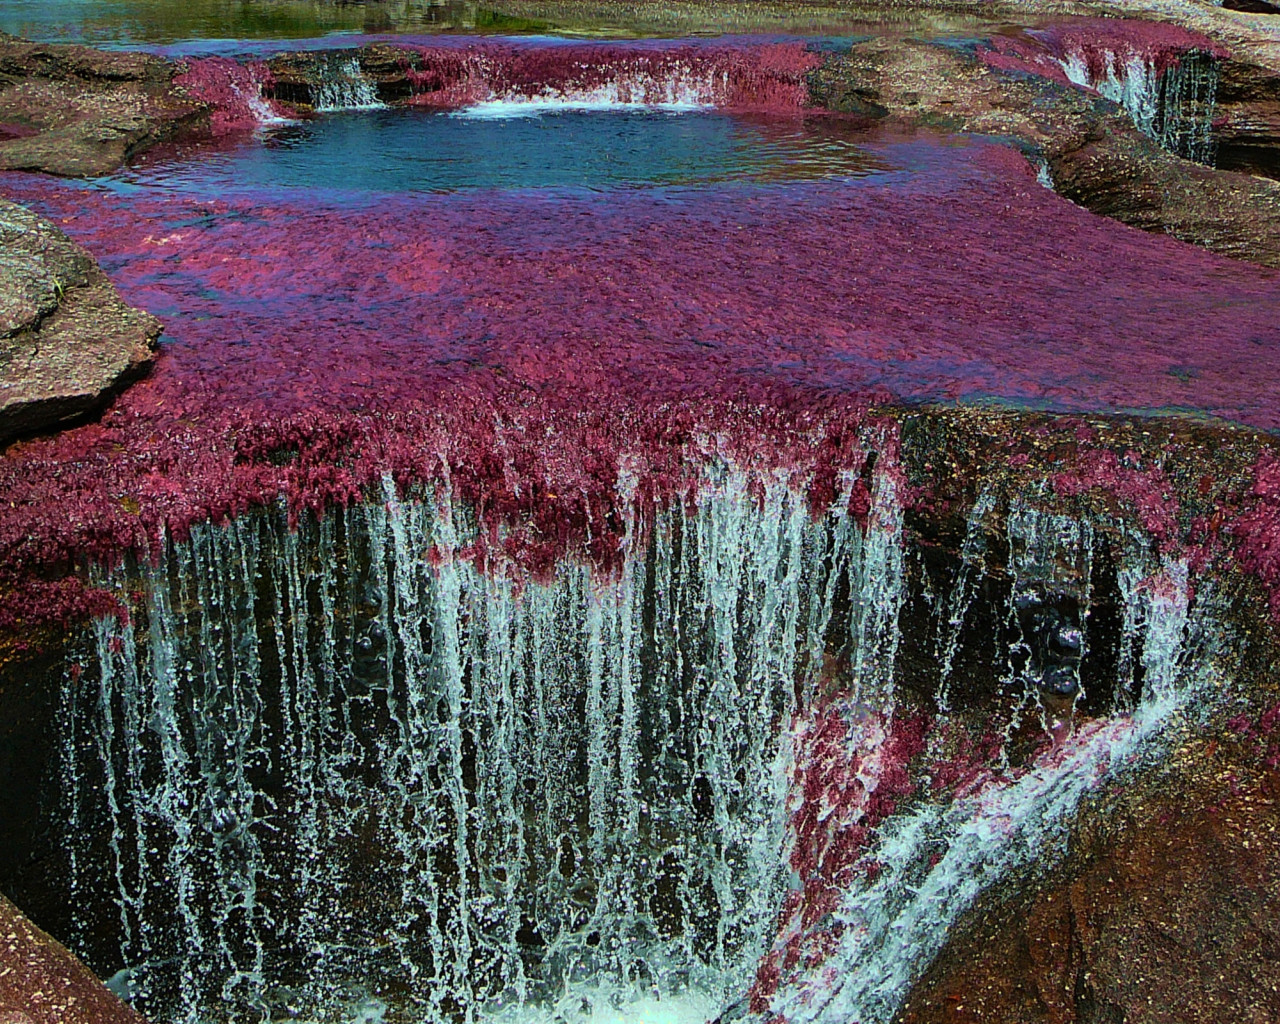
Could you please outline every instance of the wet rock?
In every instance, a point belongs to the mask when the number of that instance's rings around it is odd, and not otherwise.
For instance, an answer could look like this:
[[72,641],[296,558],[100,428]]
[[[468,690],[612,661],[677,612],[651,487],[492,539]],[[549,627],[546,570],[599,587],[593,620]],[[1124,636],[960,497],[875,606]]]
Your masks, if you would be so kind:
[[4,896],[0,895],[0,1024],[143,1024],[143,1018],[120,1001],[68,950],[32,923]]
[[1048,161],[1055,190],[1092,211],[1149,231],[1166,233],[1222,254],[1268,266],[1280,266],[1280,183],[1246,174],[1209,169],[1162,152],[1157,145],[1137,134],[1116,130],[1093,133],[1078,146],[1064,147]]
[[1257,771],[1226,755],[1227,743],[1214,738],[1189,744],[1172,778],[1145,778],[1101,827],[1085,825],[1071,865],[1036,890],[988,909],[978,922],[953,941],[917,988],[900,1020],[905,1024],[966,1022],[990,1024],[1214,1024],[1224,1021],[1271,1021],[1280,1018],[1280,925],[1273,910],[1280,895],[1280,850],[1275,841],[1280,780],[1274,768]]
[[152,360],[161,325],[154,317],[126,305],[91,256],[46,220],[17,205],[0,201],[0,442],[15,435],[53,427],[98,408],[122,386],[145,372]]
[[1218,166],[1224,169],[1280,177],[1280,73],[1253,63],[1229,60],[1221,63],[1217,100],[1219,116],[1214,129],[1218,145]]
[[142,53],[108,53],[81,46],[34,44],[0,33],[0,126],[0,169],[45,171],[66,176],[87,176],[111,172],[134,153],[206,122],[209,110],[173,84],[175,66],[160,58]]
[[1235,10],[1249,13],[1272,14],[1280,14],[1280,5],[1267,0],[1223,0],[1222,7],[1228,10]]
[[[832,55],[810,78],[810,94],[836,108],[883,114],[889,123],[986,134],[1008,139],[1044,167],[1055,190],[1092,211],[1152,232],[1166,233],[1223,254],[1271,266],[1280,266],[1280,184],[1246,174],[1209,168],[1175,156],[1141,133],[1122,110],[1097,95],[1035,73],[1002,71],[978,60],[979,47],[882,38],[855,45],[846,54]],[[1230,89],[1255,91],[1257,118],[1270,125],[1271,72],[1253,65],[1248,86],[1243,65],[1236,65]],[[1256,130],[1251,138],[1264,148],[1271,136]],[[1249,106],[1237,105],[1243,127]]]

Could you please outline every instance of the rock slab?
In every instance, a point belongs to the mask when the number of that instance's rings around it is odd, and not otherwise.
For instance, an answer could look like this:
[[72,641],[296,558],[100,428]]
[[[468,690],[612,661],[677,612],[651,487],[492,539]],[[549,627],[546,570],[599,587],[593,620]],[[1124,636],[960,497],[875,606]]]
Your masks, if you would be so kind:
[[17,204],[0,201],[0,443],[17,435],[56,427],[100,408],[119,388],[146,372],[152,362],[161,325],[153,316],[126,305],[91,256],[51,223]]

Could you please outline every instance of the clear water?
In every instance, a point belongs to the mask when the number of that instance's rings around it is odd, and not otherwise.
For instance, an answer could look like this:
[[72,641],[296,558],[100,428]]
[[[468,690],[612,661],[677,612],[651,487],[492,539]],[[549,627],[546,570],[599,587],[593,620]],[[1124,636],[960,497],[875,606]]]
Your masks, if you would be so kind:
[[313,120],[271,127],[233,145],[200,152],[169,152],[140,163],[116,179],[116,187],[145,186],[199,194],[256,194],[275,189],[350,192],[455,192],[461,190],[547,188],[588,189],[742,181],[757,182],[835,178],[853,179],[888,174],[898,164],[872,148],[865,132],[840,121],[749,118],[708,110],[678,111],[511,104],[485,106],[454,114],[402,109],[332,113]]

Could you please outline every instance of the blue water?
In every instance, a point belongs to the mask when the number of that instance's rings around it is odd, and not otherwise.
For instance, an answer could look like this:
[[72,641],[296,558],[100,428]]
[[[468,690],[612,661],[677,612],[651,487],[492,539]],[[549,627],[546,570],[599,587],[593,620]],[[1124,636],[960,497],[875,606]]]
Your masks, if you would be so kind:
[[205,195],[256,194],[278,189],[349,193],[400,192],[444,193],[475,189],[539,189],[606,190],[620,187],[675,186],[722,182],[761,182],[882,177],[901,167],[859,127],[833,119],[750,118],[706,110],[565,110],[513,117],[511,109],[488,110],[489,116],[471,116],[407,109],[336,112],[311,120],[272,127],[229,146],[157,153],[113,179],[113,188],[155,187]]

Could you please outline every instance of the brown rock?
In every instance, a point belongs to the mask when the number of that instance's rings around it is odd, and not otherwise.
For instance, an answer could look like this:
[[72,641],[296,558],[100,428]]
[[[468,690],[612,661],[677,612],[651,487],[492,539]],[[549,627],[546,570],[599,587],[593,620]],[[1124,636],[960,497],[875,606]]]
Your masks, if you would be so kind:
[[1233,60],[1222,61],[1217,98],[1218,120],[1215,127],[1218,150],[1217,164],[1221,168],[1280,177],[1280,73],[1256,64]]
[[0,1024],[144,1024],[143,1018],[119,1000],[68,950],[33,924],[8,900],[0,894]]
[[17,205],[0,201],[0,442],[14,435],[53,427],[100,407],[122,386],[144,373],[151,363],[161,326],[154,317],[126,305],[90,256],[48,221]]
[[1072,857],[1078,863],[1028,897],[1016,897],[993,910],[950,944],[914,992],[899,1020],[904,1024],[967,1022],[998,1024],[1270,1024],[1280,1018],[1280,921],[1274,911],[1280,896],[1280,847],[1276,840],[1280,775],[1273,769],[1246,782],[1236,774],[1248,770],[1221,762],[1214,741],[1196,745],[1197,767],[1164,792],[1146,783],[1141,797],[1130,798],[1119,823],[1085,838]]
[[137,53],[107,53],[80,46],[34,44],[0,33],[0,121],[7,129],[0,137],[0,169],[34,170],[72,176],[86,176],[111,172],[133,154],[201,123],[208,110],[172,84],[175,67],[158,57]]
[[[985,134],[1011,140],[1049,169],[1054,189],[1091,211],[1149,231],[1165,233],[1229,256],[1280,267],[1280,183],[1246,174],[1209,168],[1171,154],[1137,130],[1127,115],[1097,96],[1064,84],[1028,76],[1010,76],[987,67],[966,51],[908,39],[880,38],[854,46],[847,55],[832,57],[810,78],[811,95],[833,108],[883,118],[887,123]],[[1249,64],[1258,97],[1274,87],[1268,71]]]
[[1109,127],[1093,130],[1082,143],[1064,147],[1048,158],[1055,190],[1094,212],[1152,232],[1165,233],[1222,254],[1268,266],[1280,266],[1280,182],[1241,173],[1208,168],[1166,153],[1150,140],[1113,119]]

